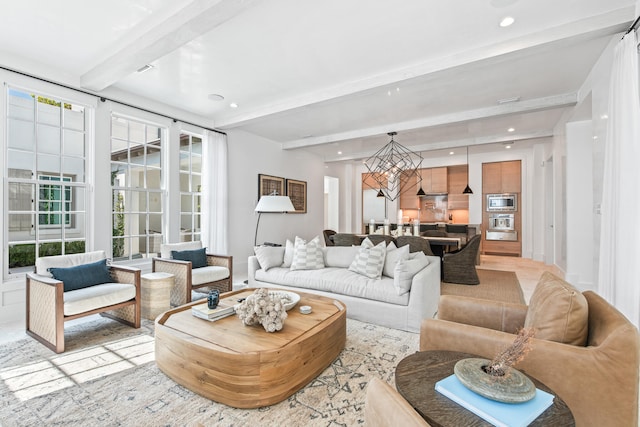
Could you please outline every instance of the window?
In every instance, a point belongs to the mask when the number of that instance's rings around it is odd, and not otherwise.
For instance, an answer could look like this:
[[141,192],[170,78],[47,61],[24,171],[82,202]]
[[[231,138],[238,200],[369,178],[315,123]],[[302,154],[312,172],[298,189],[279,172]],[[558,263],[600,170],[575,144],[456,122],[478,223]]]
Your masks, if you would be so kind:
[[180,187],[181,209],[180,236],[181,241],[197,241],[201,239],[201,224],[202,158],[202,138],[186,134],[181,134],[180,139]]
[[162,222],[163,216],[162,205],[163,190],[162,177],[162,148],[164,135],[163,128],[113,115],[111,123],[111,176],[112,198],[112,250],[114,260],[121,260],[150,257],[159,254],[163,227]]
[[10,87],[7,92],[7,117],[6,172],[8,188],[5,201],[7,208],[6,236],[8,251],[8,268],[3,269],[10,275],[33,269],[37,257],[84,252],[86,241],[86,202],[87,197],[86,174],[87,131],[88,124],[87,107],[68,101]]

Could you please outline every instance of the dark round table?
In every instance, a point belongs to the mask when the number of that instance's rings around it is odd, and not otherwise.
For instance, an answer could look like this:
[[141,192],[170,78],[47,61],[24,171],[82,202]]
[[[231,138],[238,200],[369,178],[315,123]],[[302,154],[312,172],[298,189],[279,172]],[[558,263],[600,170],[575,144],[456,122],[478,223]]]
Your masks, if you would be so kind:
[[[453,374],[453,369],[456,362],[464,358],[480,357],[472,354],[448,351],[426,351],[415,353],[403,359],[397,366],[395,376],[397,390],[431,426],[492,426],[492,425],[435,390],[435,383]],[[538,389],[545,391],[554,395],[554,403],[529,425],[532,426],[574,426],[575,422],[572,413],[563,400],[558,397],[553,391],[536,379],[528,375]]]

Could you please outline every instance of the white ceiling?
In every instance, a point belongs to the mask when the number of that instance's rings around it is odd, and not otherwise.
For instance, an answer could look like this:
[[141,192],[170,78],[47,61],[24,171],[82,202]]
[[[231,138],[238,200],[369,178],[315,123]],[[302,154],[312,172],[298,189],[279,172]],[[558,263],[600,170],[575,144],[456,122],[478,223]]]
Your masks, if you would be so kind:
[[[627,29],[634,18],[635,0],[399,0],[168,0],[112,0],[98,3],[84,0],[24,0],[4,3],[0,23],[0,65],[114,98],[139,96],[199,118],[200,124],[225,129],[239,128],[281,143],[285,149],[309,149],[328,161],[365,158],[388,142],[387,131],[398,131],[397,142],[419,151],[549,136],[564,110],[574,105],[583,95],[579,91],[593,65],[614,35]],[[514,25],[502,29],[498,24],[505,15],[515,18]],[[136,73],[145,63],[155,66],[149,72]],[[224,101],[209,100],[208,94],[223,94]],[[517,102],[497,102],[514,97]]]

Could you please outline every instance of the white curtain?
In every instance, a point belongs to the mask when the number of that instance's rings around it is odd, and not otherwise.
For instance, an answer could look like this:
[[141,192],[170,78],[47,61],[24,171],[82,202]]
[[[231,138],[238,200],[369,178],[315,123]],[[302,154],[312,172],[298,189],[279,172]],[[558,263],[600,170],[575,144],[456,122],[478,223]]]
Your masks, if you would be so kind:
[[637,37],[636,32],[632,31],[619,42],[615,49],[610,86],[609,107],[605,156],[602,204],[599,281],[599,293],[629,318],[636,326],[640,326],[640,169],[638,165],[640,158],[640,94],[639,89]]
[[228,255],[228,152],[226,135],[210,131],[206,131],[203,147],[203,162],[202,177],[203,183],[202,206],[202,244],[208,248],[208,253]]

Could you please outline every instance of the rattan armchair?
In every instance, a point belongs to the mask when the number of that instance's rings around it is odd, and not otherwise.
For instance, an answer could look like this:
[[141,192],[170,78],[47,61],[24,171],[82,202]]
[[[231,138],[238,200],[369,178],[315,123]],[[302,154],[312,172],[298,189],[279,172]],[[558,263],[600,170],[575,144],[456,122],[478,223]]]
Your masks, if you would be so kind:
[[476,268],[476,260],[480,243],[480,235],[474,235],[464,247],[457,251],[444,254],[442,266],[443,270],[443,282],[471,285],[476,285],[480,283]]
[[430,244],[428,240],[418,236],[398,236],[396,239],[396,243],[397,247],[401,247],[409,244],[410,253],[422,251],[426,255],[431,256],[435,256],[431,249]]
[[334,246],[333,237],[336,233],[334,230],[326,229],[324,230],[323,231],[323,235],[325,243],[325,246]]
[[57,353],[61,353],[65,351],[64,322],[97,313],[138,329],[141,321],[141,307],[140,270],[136,268],[112,265],[108,267],[112,282],[98,284],[78,289],[65,291],[65,282],[54,279],[48,268],[65,268],[76,267],[102,260],[106,258],[104,250],[86,253],[43,257],[36,260],[35,273],[26,273],[26,333]]
[[352,246],[354,245],[359,246],[363,239],[359,236],[355,234],[345,233],[336,233],[333,237],[333,241],[336,246]]
[[152,258],[152,271],[169,273],[174,275],[175,282],[170,295],[170,302],[172,306],[182,305],[192,301],[192,290],[201,288],[216,289],[221,293],[231,291],[233,280],[232,276],[233,270],[233,261],[232,256],[210,254],[206,254],[207,266],[192,270],[192,262],[172,259],[170,251],[178,251],[202,249],[201,241],[161,245],[161,258]]

